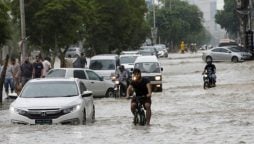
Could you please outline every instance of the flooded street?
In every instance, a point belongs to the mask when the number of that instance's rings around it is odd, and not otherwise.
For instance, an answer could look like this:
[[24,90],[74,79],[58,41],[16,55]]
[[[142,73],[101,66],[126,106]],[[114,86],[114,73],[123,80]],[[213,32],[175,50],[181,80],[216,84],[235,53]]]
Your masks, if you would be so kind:
[[51,143],[58,144],[81,144],[85,143],[92,144],[117,144],[122,143],[126,144],[130,143],[137,144],[179,144],[186,143],[194,144],[198,143],[202,144],[213,143],[220,144],[224,143],[233,144],[241,144],[254,143],[254,72],[254,61],[248,61],[241,63],[215,63],[217,70],[217,87],[206,90],[203,89],[203,80],[201,74],[204,68],[205,64],[202,60],[200,54],[169,54],[169,59],[159,59],[164,69],[163,74],[163,93],[153,93],[152,100],[152,111],[151,126],[133,126],[132,121],[133,117],[130,111],[130,101],[125,99],[103,98],[99,99],[95,99],[96,115],[96,123],[78,126],[62,125],[16,125],[10,124],[8,110],[5,109],[0,111],[0,144],[26,144],[30,143],[37,144],[47,144]]

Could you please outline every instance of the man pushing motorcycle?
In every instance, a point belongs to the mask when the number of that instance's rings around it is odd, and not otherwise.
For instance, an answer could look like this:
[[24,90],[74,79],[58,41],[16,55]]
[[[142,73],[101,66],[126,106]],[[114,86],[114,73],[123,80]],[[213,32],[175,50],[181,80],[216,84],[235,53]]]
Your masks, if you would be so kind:
[[151,113],[151,106],[152,100],[151,102],[152,91],[151,87],[150,82],[149,80],[141,76],[141,71],[138,69],[134,69],[132,75],[132,80],[130,84],[127,89],[127,96],[125,97],[129,98],[130,95],[134,92],[135,92],[135,94],[132,98],[131,103],[131,111],[134,115],[135,110],[137,106],[136,99],[137,97],[141,97],[143,96],[145,97],[141,102],[144,107],[146,111],[146,124],[149,125],[150,125]]

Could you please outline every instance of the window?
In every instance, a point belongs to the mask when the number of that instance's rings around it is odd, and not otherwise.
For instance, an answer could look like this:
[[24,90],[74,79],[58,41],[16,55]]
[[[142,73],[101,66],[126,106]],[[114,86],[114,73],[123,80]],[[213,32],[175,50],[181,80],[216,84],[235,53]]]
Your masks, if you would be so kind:
[[83,70],[74,70],[73,73],[74,78],[84,79],[88,79],[86,77],[85,71]]
[[49,71],[49,72],[47,76],[48,77],[65,77],[66,70],[62,69],[56,69]]
[[91,80],[96,80],[100,81],[100,78],[95,72],[87,70],[88,78]]
[[216,49],[211,50],[214,52],[220,52],[220,48],[216,48]]

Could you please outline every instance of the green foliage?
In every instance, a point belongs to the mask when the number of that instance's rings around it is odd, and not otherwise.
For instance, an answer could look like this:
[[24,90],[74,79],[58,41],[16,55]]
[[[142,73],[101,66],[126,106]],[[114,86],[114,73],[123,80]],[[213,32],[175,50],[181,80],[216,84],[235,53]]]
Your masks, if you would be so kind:
[[6,43],[6,42],[10,37],[10,29],[9,25],[10,27],[9,23],[10,21],[8,20],[10,20],[9,16],[7,12],[8,12],[8,8],[6,4],[3,0],[0,0],[0,46]]
[[[196,6],[188,4],[187,2],[176,0],[167,0],[163,1],[164,5],[160,8],[156,7],[156,26],[158,29],[158,35],[163,43],[170,43],[170,41],[174,42],[175,43],[181,43],[179,42],[183,40],[186,41],[194,42],[193,40],[198,38],[192,38],[197,34],[201,33],[204,29],[203,30],[202,22],[203,18],[202,13]],[[151,26],[152,26],[152,19],[153,15],[151,11],[148,18]]]
[[236,14],[235,7],[235,2],[232,0],[224,0],[224,10],[218,10],[216,15],[215,16],[216,23],[217,23],[222,27],[220,28],[225,28],[226,31],[232,36],[236,36],[239,31],[239,21]]
[[[146,10],[145,0],[66,0],[37,0],[35,1],[25,1],[26,21],[26,30],[27,36],[30,36],[29,40],[32,45],[41,47],[46,50],[51,49],[67,48],[69,45],[74,44],[79,40],[85,40],[85,45],[92,48],[97,53],[101,53],[110,52],[114,50],[120,50],[137,47],[144,41],[146,36],[149,31],[144,19],[144,14]],[[15,22],[19,23],[19,2],[15,0],[16,1],[12,1],[12,12]]]

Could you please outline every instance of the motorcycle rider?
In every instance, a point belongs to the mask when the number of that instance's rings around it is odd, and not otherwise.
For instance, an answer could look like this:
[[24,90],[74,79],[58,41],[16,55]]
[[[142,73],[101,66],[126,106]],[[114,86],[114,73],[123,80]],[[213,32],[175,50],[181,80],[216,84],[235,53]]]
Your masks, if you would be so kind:
[[127,97],[128,99],[132,92],[134,91],[136,95],[134,95],[131,101],[131,111],[133,114],[134,115],[137,104],[136,101],[136,97],[145,96],[145,97],[141,102],[144,107],[146,111],[146,119],[147,125],[150,125],[151,111],[151,101],[152,91],[151,87],[150,82],[149,80],[141,76],[141,72],[139,69],[135,68],[133,71],[132,76],[132,80],[129,86],[128,85],[127,94],[126,98]]
[[119,69],[116,75],[119,81],[121,89],[121,95],[124,96],[125,96],[125,94],[128,84],[129,74],[128,69],[127,71],[123,65],[122,65],[118,67],[120,68]]
[[207,60],[207,65],[206,65],[202,74],[203,74],[207,73],[209,78],[211,78],[212,82],[212,85],[215,86],[216,80],[216,74],[215,76],[216,71],[216,67],[212,62],[212,60]]

